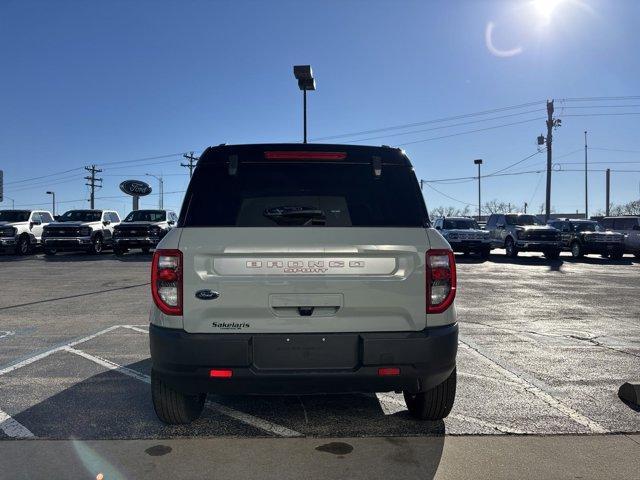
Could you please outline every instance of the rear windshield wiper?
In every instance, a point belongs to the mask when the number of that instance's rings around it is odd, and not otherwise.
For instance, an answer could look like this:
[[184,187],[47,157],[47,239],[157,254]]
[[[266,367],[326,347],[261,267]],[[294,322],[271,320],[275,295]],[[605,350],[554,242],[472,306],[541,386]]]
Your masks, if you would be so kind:
[[323,210],[314,207],[296,206],[280,206],[263,210],[263,215],[274,222],[279,225],[299,225],[303,226],[326,225],[326,216]]

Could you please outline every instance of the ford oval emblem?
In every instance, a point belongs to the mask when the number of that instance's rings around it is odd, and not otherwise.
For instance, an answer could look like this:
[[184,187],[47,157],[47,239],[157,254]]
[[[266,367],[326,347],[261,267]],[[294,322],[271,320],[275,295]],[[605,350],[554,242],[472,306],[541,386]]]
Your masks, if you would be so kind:
[[148,195],[152,192],[152,188],[146,183],[142,181],[136,180],[124,180],[119,186],[122,192],[132,196],[144,196]]
[[220,294],[218,292],[207,289],[203,289],[205,290],[200,290],[195,293],[195,297],[202,300],[211,300],[216,299],[218,298]]

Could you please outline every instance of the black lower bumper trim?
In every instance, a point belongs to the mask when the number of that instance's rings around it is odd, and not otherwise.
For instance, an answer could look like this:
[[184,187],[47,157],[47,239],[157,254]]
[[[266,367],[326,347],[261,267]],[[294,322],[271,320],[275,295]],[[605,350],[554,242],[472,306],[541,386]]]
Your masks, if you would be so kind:
[[[189,393],[248,394],[281,394],[388,391],[401,390],[413,392],[429,389],[445,380],[455,368],[457,349],[458,325],[430,328],[417,332],[306,334],[283,335],[279,334],[198,334],[151,325],[149,330],[152,365],[155,375],[177,390]],[[208,378],[211,368],[224,368],[233,370],[232,378]],[[396,376],[378,376],[379,367],[398,367],[401,373]]]

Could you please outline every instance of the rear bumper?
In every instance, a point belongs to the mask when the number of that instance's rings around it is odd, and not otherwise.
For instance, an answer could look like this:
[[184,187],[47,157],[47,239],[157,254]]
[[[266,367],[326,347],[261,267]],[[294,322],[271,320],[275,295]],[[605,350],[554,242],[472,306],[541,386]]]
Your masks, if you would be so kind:
[[[149,330],[152,365],[155,375],[177,390],[188,393],[249,394],[285,394],[394,391],[401,390],[415,392],[429,389],[445,380],[455,368],[458,340],[458,325],[454,324],[449,326],[430,328],[417,332],[397,332],[346,334],[299,334],[291,335],[269,334],[191,334],[183,330],[169,329],[151,325]],[[209,378],[209,371],[213,368],[233,369],[232,378]],[[379,367],[399,367],[401,373],[396,376],[378,376]],[[287,365],[287,356],[300,359],[305,368],[297,368],[296,361]],[[336,351],[320,351],[327,345],[336,345]],[[256,363],[269,364],[269,368],[259,367]],[[308,362],[315,354],[318,359]]]

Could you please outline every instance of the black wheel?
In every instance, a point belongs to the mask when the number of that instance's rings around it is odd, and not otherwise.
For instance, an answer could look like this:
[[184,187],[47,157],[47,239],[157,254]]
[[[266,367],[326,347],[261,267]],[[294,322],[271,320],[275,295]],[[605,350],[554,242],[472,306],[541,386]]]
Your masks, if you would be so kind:
[[54,256],[57,252],[58,251],[54,248],[49,248],[45,247],[44,250],[44,254],[47,256]]
[[150,248],[148,247],[144,247],[141,249],[144,254],[148,254],[150,252]]
[[513,258],[517,257],[518,253],[518,251],[514,241],[511,237],[508,237],[505,243],[505,247],[506,253],[507,256]]
[[482,259],[487,259],[490,257],[491,253],[491,249],[489,248],[484,248],[480,251],[480,255]]
[[115,254],[115,255],[120,256],[124,255],[128,250],[128,249],[122,247],[116,246],[115,245],[113,249]]
[[440,420],[448,416],[453,406],[456,392],[457,375],[455,367],[450,376],[442,383],[427,391],[414,394],[404,392],[405,401],[410,414],[414,417],[421,420]]
[[584,256],[584,254],[581,246],[579,242],[578,241],[574,241],[571,245],[571,253],[573,258],[580,258]]
[[192,395],[187,395],[177,391],[166,385],[163,381],[158,378],[152,370],[151,379],[152,400],[155,412],[159,419],[165,423],[170,424],[188,424],[199,417],[203,409],[206,398],[206,394]]
[[561,251],[558,249],[549,249],[544,252],[545,257],[550,260],[555,260],[559,258]]
[[26,235],[21,235],[18,239],[18,241],[16,247],[16,254],[22,256],[27,255],[30,251],[30,241],[28,236]]
[[102,253],[104,246],[103,240],[101,235],[96,235],[93,240],[92,244],[90,248],[89,246],[88,253],[96,255]]

